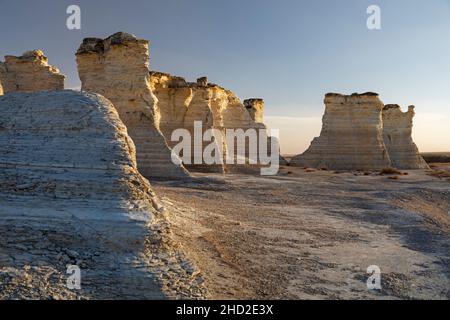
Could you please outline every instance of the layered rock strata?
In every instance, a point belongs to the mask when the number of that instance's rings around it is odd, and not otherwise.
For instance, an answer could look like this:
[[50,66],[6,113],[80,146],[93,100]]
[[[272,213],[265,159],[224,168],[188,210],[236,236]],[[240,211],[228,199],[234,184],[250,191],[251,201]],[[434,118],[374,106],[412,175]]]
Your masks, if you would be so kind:
[[139,171],[146,177],[153,178],[183,178],[189,175],[182,165],[178,165],[173,162],[171,156],[171,151],[159,129],[161,117],[157,99],[150,88],[149,61],[149,44],[147,40],[138,39],[133,35],[120,32],[105,39],[91,38],[84,39],[76,54],[79,75],[82,83],[82,90],[99,93],[109,99],[115,106],[137,148],[137,159]]
[[331,93],[326,95],[325,100],[326,109],[323,118],[323,124],[320,136],[313,140],[310,147],[303,154],[293,157],[289,165],[331,169],[336,170],[380,170],[385,168],[394,167],[400,169],[419,169],[428,168],[428,166],[419,154],[418,150],[412,139],[412,125],[414,114],[414,107],[410,106],[408,112],[403,113],[398,105],[384,105],[380,100],[377,93],[370,93],[345,95]]
[[[202,132],[211,129],[217,129],[221,134],[221,142],[224,160],[229,152],[226,145],[226,129],[233,129],[258,129],[266,130],[263,120],[263,113],[264,105],[262,99],[254,99],[246,100],[246,107],[233,92],[215,84],[209,83],[206,77],[201,77],[195,82],[188,82],[184,78],[160,72],[152,71],[150,79],[152,90],[158,98],[161,117],[160,128],[169,144],[173,147],[179,142],[171,140],[172,133],[175,129],[184,128],[194,134],[194,122],[199,120],[202,124]],[[249,168],[249,166],[235,165],[202,165],[196,164],[187,166],[190,170],[203,171],[232,171]],[[257,159],[257,155],[248,152],[244,155],[247,159],[251,156]],[[211,142],[203,142],[202,149],[196,152],[201,152]],[[246,151],[250,150],[247,145]],[[237,155],[235,149],[235,160]]]
[[250,114],[252,120],[258,123],[263,123],[264,121],[264,117],[263,119],[264,113],[264,100],[262,99],[257,99],[253,98],[255,99],[248,99],[244,100],[244,105],[247,110]]
[[48,64],[48,60],[41,50],[35,50],[24,53],[22,56],[5,56],[5,62],[0,62],[0,93],[21,92],[47,91],[54,90],[63,90],[65,77],[57,68]]
[[401,169],[429,169],[428,165],[419,153],[418,149],[412,138],[413,118],[415,114],[414,110],[414,106],[409,106],[407,112],[402,112],[399,105],[390,104],[385,106],[382,112],[383,126],[383,132],[384,142],[392,163],[392,166]]
[[339,170],[380,170],[391,166],[391,160],[384,144],[382,130],[383,126],[381,113],[384,107],[377,94],[371,93],[345,95],[330,93],[325,96],[324,102],[326,107],[320,136],[315,138],[308,149],[301,155],[292,158],[290,165]]
[[[2,243],[0,253],[0,297],[7,299],[17,298],[30,299],[67,299],[88,298],[158,299],[177,294],[196,295],[195,290],[187,292],[165,284],[160,275],[179,280],[187,287],[194,288],[191,277],[177,261],[182,261],[182,256],[171,248],[164,223],[158,212],[161,208],[149,183],[137,170],[134,145],[116,110],[110,102],[100,95],[70,91],[54,91],[35,93],[13,93],[0,97],[0,150],[0,239]],[[67,264],[81,268],[81,290],[71,290],[67,288]],[[13,284],[18,280],[25,285],[19,286]],[[165,271],[155,266],[163,266],[170,271]]]

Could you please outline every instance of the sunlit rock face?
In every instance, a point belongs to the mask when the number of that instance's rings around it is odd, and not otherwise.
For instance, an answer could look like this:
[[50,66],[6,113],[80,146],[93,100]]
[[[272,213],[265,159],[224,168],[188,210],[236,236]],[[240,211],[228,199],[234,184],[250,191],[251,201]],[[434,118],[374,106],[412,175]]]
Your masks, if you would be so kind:
[[50,91],[51,90],[63,90],[65,77],[57,68],[48,64],[48,59],[41,50],[35,50],[24,53],[22,56],[5,56],[5,62],[0,62],[0,94],[4,93],[21,92]]
[[172,161],[171,152],[159,128],[161,117],[157,99],[150,88],[149,61],[149,43],[130,34],[119,32],[105,39],[89,38],[84,39],[76,54],[78,70],[82,85],[82,90],[99,93],[107,98],[113,103],[117,110],[136,146],[137,152],[137,160],[139,171],[145,176],[151,178],[183,178],[189,175],[182,165],[177,165]]
[[294,157],[289,164],[293,166],[300,166],[338,170],[379,170],[391,166],[391,161],[383,140],[383,133],[382,112],[384,105],[375,93],[344,95],[331,93],[326,95],[325,102],[326,107],[320,136],[313,140],[310,147],[301,155]]
[[290,163],[293,166],[301,166],[339,170],[379,170],[390,167],[401,169],[422,169],[429,167],[420,155],[417,147],[412,139],[412,131],[414,112],[414,107],[410,106],[407,112],[403,113],[398,105],[384,105],[375,93],[344,95],[331,93],[326,95],[325,100],[326,107],[320,136],[313,140],[310,147],[302,154],[293,158]]
[[263,123],[264,121],[264,101],[263,99],[259,99],[253,98],[254,99],[250,99],[244,100],[244,105],[250,114],[250,115],[253,120],[254,121],[258,123]]
[[[249,99],[246,107],[233,92],[213,83],[209,83],[207,77],[201,77],[195,82],[188,82],[184,78],[160,72],[152,71],[149,76],[152,89],[158,100],[158,104],[161,116],[160,128],[169,144],[173,147],[179,141],[172,141],[171,137],[174,130],[184,128],[194,134],[194,122],[201,121],[203,132],[209,129],[216,129],[220,131],[223,143],[223,158],[229,153],[225,144],[226,140],[226,129],[258,129],[266,130],[263,120],[264,103],[262,99]],[[211,172],[248,170],[250,166],[238,165],[196,165],[185,165],[190,170]],[[201,151],[211,142],[204,142]],[[248,158],[250,154],[248,152],[244,155]]]
[[407,112],[402,112],[399,105],[390,104],[385,106],[382,112],[383,126],[383,135],[385,144],[391,160],[393,167],[404,169],[427,169],[429,167],[420,154],[417,147],[413,141],[412,136],[413,118],[415,114],[414,110],[414,106],[409,106]]
[[[0,109],[2,113],[0,120],[1,149],[5,151],[0,154],[0,165],[2,169],[0,177],[2,193],[10,192],[14,197],[33,196],[70,202],[81,199],[95,208],[95,200],[104,200],[104,204],[119,205],[121,201],[128,202],[134,200],[148,202],[148,207],[152,208],[152,192],[149,183],[137,171],[135,147],[113,105],[105,98],[97,94],[65,90],[59,91],[32,93],[17,93],[0,96]],[[96,218],[109,220],[109,215]],[[127,215],[124,202],[123,219]]]

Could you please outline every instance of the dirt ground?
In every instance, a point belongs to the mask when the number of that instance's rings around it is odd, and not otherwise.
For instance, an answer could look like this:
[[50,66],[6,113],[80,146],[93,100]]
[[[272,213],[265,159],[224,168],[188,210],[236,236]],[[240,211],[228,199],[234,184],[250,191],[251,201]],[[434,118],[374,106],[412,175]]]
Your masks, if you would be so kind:
[[[391,176],[360,172],[342,173],[283,167],[278,176],[266,177],[234,174],[228,175],[200,175],[192,182],[153,182],[153,187],[162,198],[175,239],[181,243],[187,256],[200,270],[210,298],[223,299],[279,299],[450,299],[450,179],[444,176],[432,176],[430,171],[408,171],[404,174]],[[366,268],[376,264],[381,270],[382,290],[368,290],[366,282],[369,276]],[[433,167],[434,171],[449,171],[450,165],[440,164]]]

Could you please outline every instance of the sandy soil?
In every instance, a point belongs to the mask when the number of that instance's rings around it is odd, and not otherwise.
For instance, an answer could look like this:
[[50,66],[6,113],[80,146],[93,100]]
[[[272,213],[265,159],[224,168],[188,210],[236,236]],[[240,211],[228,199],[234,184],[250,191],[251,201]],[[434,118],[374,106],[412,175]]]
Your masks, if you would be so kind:
[[[392,176],[364,173],[340,173],[284,167],[278,176],[266,177],[239,175],[202,175],[194,182],[160,182],[152,184],[167,208],[166,213],[176,240],[182,244],[187,255],[201,271],[210,298],[227,299],[253,298],[274,299],[280,298],[295,299],[450,299],[450,181],[446,178],[432,177],[428,171],[409,171],[407,175]],[[382,291],[367,290],[367,268],[372,264],[381,268]]]

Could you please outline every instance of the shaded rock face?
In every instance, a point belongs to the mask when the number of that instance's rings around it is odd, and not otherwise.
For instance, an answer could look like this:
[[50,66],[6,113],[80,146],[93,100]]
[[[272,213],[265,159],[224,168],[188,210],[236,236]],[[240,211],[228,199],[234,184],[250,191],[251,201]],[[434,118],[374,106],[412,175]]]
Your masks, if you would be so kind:
[[[226,129],[267,129],[263,123],[263,101],[259,99],[253,99],[248,102],[249,108],[246,107],[234,93],[215,84],[209,83],[206,77],[199,78],[196,82],[188,82],[184,78],[160,72],[152,71],[149,76],[152,90],[157,97],[161,116],[160,123],[160,128],[171,147],[179,143],[171,141],[172,131],[183,127],[193,133],[193,126],[195,121],[201,121],[203,132],[211,128],[218,129],[222,134],[224,158],[228,151],[225,144],[226,138]],[[189,170],[214,172],[235,169],[241,166],[193,165],[186,166]],[[203,147],[210,143],[205,141]]]
[[97,221],[120,220],[127,221],[135,219],[121,202],[141,201],[146,207],[142,214],[143,220],[149,219],[153,213],[153,193],[147,180],[138,173],[136,164],[135,147],[116,111],[110,102],[101,95],[64,90],[51,92],[9,94],[0,97],[0,109],[2,113],[0,120],[1,149],[6,151],[0,154],[1,178],[1,191],[6,194],[10,192],[18,197],[29,196],[60,200],[69,202],[78,200],[94,207],[97,199],[100,204],[117,205],[116,210],[121,212],[89,217]]
[[105,39],[89,38],[84,39],[76,54],[79,75],[82,83],[82,90],[99,93],[109,99],[117,109],[119,114],[135,144],[137,149],[137,159],[139,171],[146,177],[153,178],[183,178],[189,175],[182,165],[175,165],[171,159],[171,151],[159,129],[160,119],[160,113],[157,99],[150,88],[149,63],[149,44],[147,40],[138,39],[133,35],[119,32]]
[[332,93],[326,95],[325,100],[326,107],[321,134],[313,140],[310,147],[301,155],[292,158],[290,165],[295,166],[303,166],[336,170],[380,170],[390,167],[395,167],[399,169],[417,169],[428,168],[428,166],[419,154],[418,150],[412,139],[412,121],[414,114],[414,107],[410,107],[407,113],[402,113],[398,105],[385,105],[378,99],[378,94],[369,92],[364,94],[343,95]]
[[420,154],[417,147],[413,141],[412,136],[413,118],[415,114],[414,110],[414,106],[409,106],[407,112],[402,112],[399,105],[386,105],[382,111],[384,143],[389,154],[393,167],[404,169],[428,169],[429,167]]
[[48,60],[40,49],[24,53],[23,55],[18,57],[14,56],[5,56],[5,62],[0,62],[0,94],[4,93],[19,92],[28,92],[41,91],[60,90],[64,90],[64,82],[65,76],[61,74],[57,68],[48,64]]
[[[146,286],[148,291],[147,298],[162,298],[161,294],[154,280],[131,284],[133,277],[145,279],[146,271],[139,271],[132,266],[133,261],[138,262],[146,238],[150,231],[149,226],[154,220],[157,200],[148,181],[139,174],[136,165],[134,145],[112,104],[102,96],[71,91],[54,91],[35,93],[14,93],[0,97],[0,150],[0,219],[0,227],[2,238],[2,249],[0,255],[0,269],[6,268],[19,270],[26,265],[64,275],[67,264],[76,264],[82,268],[86,287],[98,285],[97,297],[131,296],[141,286]],[[106,288],[115,284],[119,288],[115,295]]]
[[301,155],[292,158],[290,165],[295,166],[302,166],[340,170],[380,170],[390,166],[391,162],[383,140],[381,111],[385,107],[376,94],[367,93],[365,94],[356,94],[349,96],[337,94],[327,94],[324,101],[326,106],[321,134],[313,140],[310,147]]

